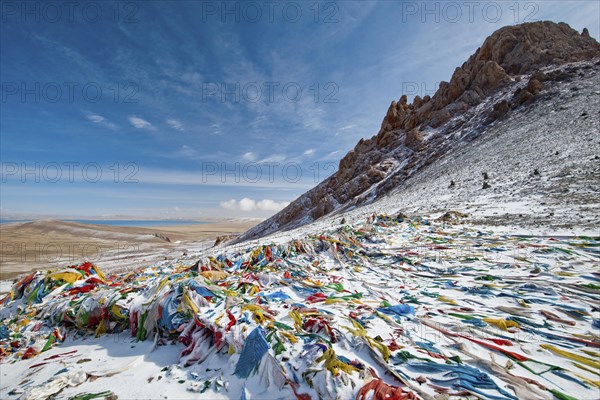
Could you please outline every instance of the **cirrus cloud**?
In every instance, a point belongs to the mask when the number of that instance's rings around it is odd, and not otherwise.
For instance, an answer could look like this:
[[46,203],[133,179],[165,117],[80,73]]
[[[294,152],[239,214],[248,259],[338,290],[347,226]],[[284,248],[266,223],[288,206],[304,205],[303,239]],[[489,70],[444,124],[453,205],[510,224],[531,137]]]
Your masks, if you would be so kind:
[[169,126],[175,130],[184,131],[183,124],[179,120],[173,119],[167,119],[166,121]]
[[103,126],[112,130],[116,130],[117,126],[104,117],[98,114],[88,112],[87,114],[86,112],[86,117],[90,122]]
[[135,116],[129,116],[128,119],[132,126],[139,129],[143,129],[154,130],[155,128],[149,121],[145,120],[142,118]]

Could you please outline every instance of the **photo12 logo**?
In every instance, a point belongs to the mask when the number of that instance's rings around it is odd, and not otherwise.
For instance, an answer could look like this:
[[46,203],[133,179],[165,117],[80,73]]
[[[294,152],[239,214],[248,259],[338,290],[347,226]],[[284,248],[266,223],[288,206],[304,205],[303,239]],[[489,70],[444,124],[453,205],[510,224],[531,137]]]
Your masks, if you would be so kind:
[[138,15],[141,3],[128,1],[9,1],[0,1],[0,19],[4,24],[59,23],[87,23],[112,22],[135,23],[139,22]]
[[245,83],[237,82],[230,83],[222,82],[205,82],[202,86],[202,102],[206,104],[210,100],[224,103],[228,102],[235,103],[239,103],[243,102],[250,103],[274,103],[282,100],[288,103],[296,103],[302,100],[303,96],[310,96],[311,101],[315,103],[339,103],[337,96],[340,87],[334,82],[319,83],[319,82],[304,86],[296,82],[258,82],[254,81]]
[[253,1],[202,1],[200,18],[202,23],[217,21],[224,24],[227,23],[297,23],[303,20],[328,24],[340,22],[339,13],[340,8],[337,2],[330,1],[326,2],[264,1],[263,2]]
[[515,24],[520,23],[537,21],[536,16],[539,11],[539,3],[530,1],[522,2],[516,1],[512,2],[508,1],[466,1],[462,2],[450,1],[402,1],[402,22],[406,23],[410,21],[419,21],[423,23],[438,23],[442,22],[451,23],[465,22],[472,23],[482,21],[490,23],[497,23],[504,17],[510,17]]
[[7,81],[1,83],[0,90],[2,103],[14,102],[29,103],[56,103],[61,102],[74,103],[78,102],[97,103],[104,99],[117,103],[138,103],[137,95],[140,90],[136,82],[117,83],[104,86],[97,82],[36,82],[14,81]]
[[242,182],[251,183],[272,183],[282,180],[289,183],[295,183],[299,182],[304,178],[312,177],[314,183],[318,183],[323,179],[327,178],[337,171],[337,164],[333,162],[315,162],[307,166],[294,162],[287,162],[283,163],[275,162],[248,162],[250,163],[203,162],[201,165],[201,175],[202,183],[218,182],[223,183],[238,183]]
[[13,242],[0,244],[0,262],[42,263],[79,263],[83,260],[119,261],[130,258],[132,254],[139,252],[140,248],[139,244],[124,242],[117,242],[100,244],[88,242],[37,242],[28,241],[24,242]]
[[435,82],[431,83],[422,81],[424,82],[403,81],[401,87],[401,93],[405,95],[410,98],[418,95],[422,98],[426,96],[433,97],[437,90],[439,86],[440,82]]
[[140,167],[134,162],[123,163],[114,163],[103,168],[99,163],[95,162],[82,163],[71,161],[66,162],[51,162],[43,163],[35,162],[31,163],[21,162],[1,162],[1,183],[13,182],[28,183],[55,183],[62,182],[73,183],[77,182],[96,183],[101,181],[105,182],[120,183],[140,183],[136,177]]

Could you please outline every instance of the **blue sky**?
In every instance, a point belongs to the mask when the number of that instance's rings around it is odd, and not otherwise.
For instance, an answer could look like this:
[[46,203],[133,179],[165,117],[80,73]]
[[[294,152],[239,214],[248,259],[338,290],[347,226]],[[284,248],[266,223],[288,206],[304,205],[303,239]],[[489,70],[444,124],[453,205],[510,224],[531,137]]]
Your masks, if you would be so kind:
[[216,217],[267,217],[332,173],[341,157],[361,138],[376,134],[390,101],[404,94],[433,94],[440,81],[449,79],[455,67],[465,61],[490,33],[502,26],[533,20],[565,21],[580,32],[586,26],[595,38],[599,37],[600,1],[560,1],[526,2],[403,2],[399,1],[287,2],[205,2],[201,1],[85,2],[2,1],[0,52],[1,104],[0,116],[2,176],[1,211],[3,218],[21,215],[59,216]]

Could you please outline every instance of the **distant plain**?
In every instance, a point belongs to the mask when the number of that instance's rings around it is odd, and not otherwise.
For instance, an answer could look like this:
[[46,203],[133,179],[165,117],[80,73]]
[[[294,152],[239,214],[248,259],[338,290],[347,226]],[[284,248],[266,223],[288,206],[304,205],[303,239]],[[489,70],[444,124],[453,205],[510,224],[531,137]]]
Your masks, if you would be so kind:
[[190,249],[200,250],[211,247],[218,236],[239,234],[254,226],[258,221],[250,219],[205,220],[201,223],[188,225],[130,227],[79,223],[56,220],[42,220],[27,222],[0,223],[0,280],[11,279],[34,270],[59,268],[87,261],[95,263],[102,269],[110,270],[114,269],[123,270],[136,268],[172,256],[182,255]]

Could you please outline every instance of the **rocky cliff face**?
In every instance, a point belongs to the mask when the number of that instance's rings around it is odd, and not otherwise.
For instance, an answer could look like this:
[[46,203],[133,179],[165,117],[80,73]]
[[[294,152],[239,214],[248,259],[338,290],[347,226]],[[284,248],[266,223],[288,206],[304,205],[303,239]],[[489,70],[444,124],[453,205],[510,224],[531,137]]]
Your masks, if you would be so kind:
[[[379,133],[370,139],[363,139],[340,161],[338,172],[297,199],[279,213],[253,228],[240,237],[238,241],[259,237],[280,230],[293,228],[338,211],[342,211],[368,203],[388,193],[421,169],[442,157],[453,141],[465,139],[453,133],[460,131],[475,135],[482,131],[481,126],[506,117],[515,109],[532,103],[542,96],[546,85],[570,78],[568,71],[549,67],[600,57],[600,44],[588,35],[587,29],[580,34],[564,23],[537,22],[501,28],[486,39],[481,47],[460,67],[456,68],[449,82],[441,82],[435,96],[415,97],[412,104],[408,104],[406,95],[392,102],[384,118]],[[494,96],[500,92],[508,90],[510,95]],[[486,108],[479,107],[485,102],[494,104]]]
[[485,40],[482,46],[460,67],[456,68],[449,82],[441,82],[438,90],[431,100],[426,96],[422,99],[417,96],[411,105],[407,104],[407,96],[402,96],[398,102],[393,101],[384,119],[379,136],[384,132],[399,129],[409,131],[419,126],[430,126],[435,128],[445,123],[453,116],[479,104],[485,98],[500,87],[512,82],[516,76],[527,74],[541,67],[591,59],[599,54],[599,45],[585,29],[581,35],[564,23],[537,22],[514,26],[505,27],[497,31]]

